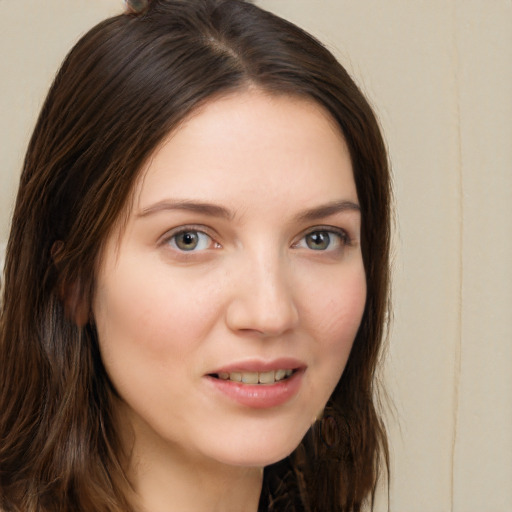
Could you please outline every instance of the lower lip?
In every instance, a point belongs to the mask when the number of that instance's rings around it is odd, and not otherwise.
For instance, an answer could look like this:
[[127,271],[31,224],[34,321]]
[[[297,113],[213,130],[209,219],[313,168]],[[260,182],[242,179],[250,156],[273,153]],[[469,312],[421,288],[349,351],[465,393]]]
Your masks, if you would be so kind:
[[270,385],[253,385],[207,376],[208,380],[214,388],[222,393],[229,398],[238,403],[245,406],[256,409],[260,409],[276,407],[284,404],[291,400],[298,392],[300,387],[304,370],[299,370],[288,378]]

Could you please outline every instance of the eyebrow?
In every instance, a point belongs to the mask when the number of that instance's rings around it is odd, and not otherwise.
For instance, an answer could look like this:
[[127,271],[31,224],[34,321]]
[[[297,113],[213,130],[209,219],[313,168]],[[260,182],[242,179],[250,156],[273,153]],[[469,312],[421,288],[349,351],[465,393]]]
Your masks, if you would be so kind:
[[143,209],[138,215],[140,217],[145,217],[157,212],[169,210],[181,210],[190,211],[210,216],[224,218],[229,220],[234,217],[234,213],[222,206],[204,202],[198,202],[184,199],[182,200],[176,200],[166,199]]
[[[185,199],[179,200],[166,199],[142,209],[138,216],[145,217],[158,212],[170,210],[182,210],[189,211],[215,217],[223,218],[230,220],[235,217],[235,213],[228,209],[222,206],[205,202],[199,202]],[[295,220],[299,222],[305,222],[314,221],[340,213],[348,211],[360,212],[360,206],[353,201],[345,200],[337,200],[304,211],[295,216]]]
[[305,222],[314,221],[331,216],[332,215],[349,211],[360,213],[361,209],[359,205],[352,201],[346,200],[340,200],[338,201],[333,201],[305,211],[300,213],[296,216],[296,220],[300,222]]

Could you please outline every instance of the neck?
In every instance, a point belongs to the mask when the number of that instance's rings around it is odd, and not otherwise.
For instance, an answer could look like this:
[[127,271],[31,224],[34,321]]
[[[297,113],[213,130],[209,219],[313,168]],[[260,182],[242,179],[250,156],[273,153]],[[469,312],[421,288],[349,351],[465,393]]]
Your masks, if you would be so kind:
[[150,462],[139,459],[134,476],[134,484],[140,508],[145,512],[238,512],[242,510],[249,512],[257,512],[263,474],[262,470],[255,468],[235,468],[218,465],[206,469],[205,464],[182,464],[174,460],[157,460],[153,458]]
[[263,477],[263,468],[251,467],[231,466],[195,453],[191,453],[172,443],[161,439],[148,430],[147,425],[132,423],[131,433],[124,432],[123,437],[130,456],[128,466],[128,476],[135,492],[134,502],[136,510],[147,512],[240,512],[257,512]]

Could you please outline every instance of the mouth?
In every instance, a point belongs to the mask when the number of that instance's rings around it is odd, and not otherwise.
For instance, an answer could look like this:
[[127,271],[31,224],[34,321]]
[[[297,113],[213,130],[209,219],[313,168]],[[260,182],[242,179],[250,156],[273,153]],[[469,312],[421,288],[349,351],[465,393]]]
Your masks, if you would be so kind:
[[289,368],[285,369],[281,369],[259,372],[240,371],[224,372],[209,374],[210,377],[225,381],[230,381],[250,385],[272,385],[278,382],[285,381],[298,371],[297,369],[292,369]]
[[279,363],[273,362],[269,363],[253,362],[247,362],[226,367],[206,375],[208,384],[214,390],[227,398],[230,402],[234,402],[239,405],[253,409],[267,409],[283,405],[291,401],[299,394],[302,384],[306,366],[294,361],[284,359]]

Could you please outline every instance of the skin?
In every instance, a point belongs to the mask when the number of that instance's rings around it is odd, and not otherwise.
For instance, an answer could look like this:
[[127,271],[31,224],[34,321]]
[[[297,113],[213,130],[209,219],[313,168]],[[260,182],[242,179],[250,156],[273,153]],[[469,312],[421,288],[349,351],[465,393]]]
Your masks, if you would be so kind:
[[[131,457],[129,473],[143,509],[153,512],[257,510],[263,467],[285,457],[294,450],[327,401],[343,371],[362,316],[366,295],[366,283],[360,247],[360,214],[349,154],[339,129],[327,112],[313,101],[289,96],[271,96],[254,88],[211,101],[187,119],[156,151],[140,174],[127,222],[108,238],[98,272],[93,311],[104,365],[121,398],[118,405],[122,438]],[[212,387],[208,374],[226,365],[248,361],[269,361],[291,356],[304,365],[298,390],[286,403],[273,407],[253,408],[238,403]],[[198,237],[198,245],[183,245],[183,229]],[[210,204],[208,212],[183,204]]]

